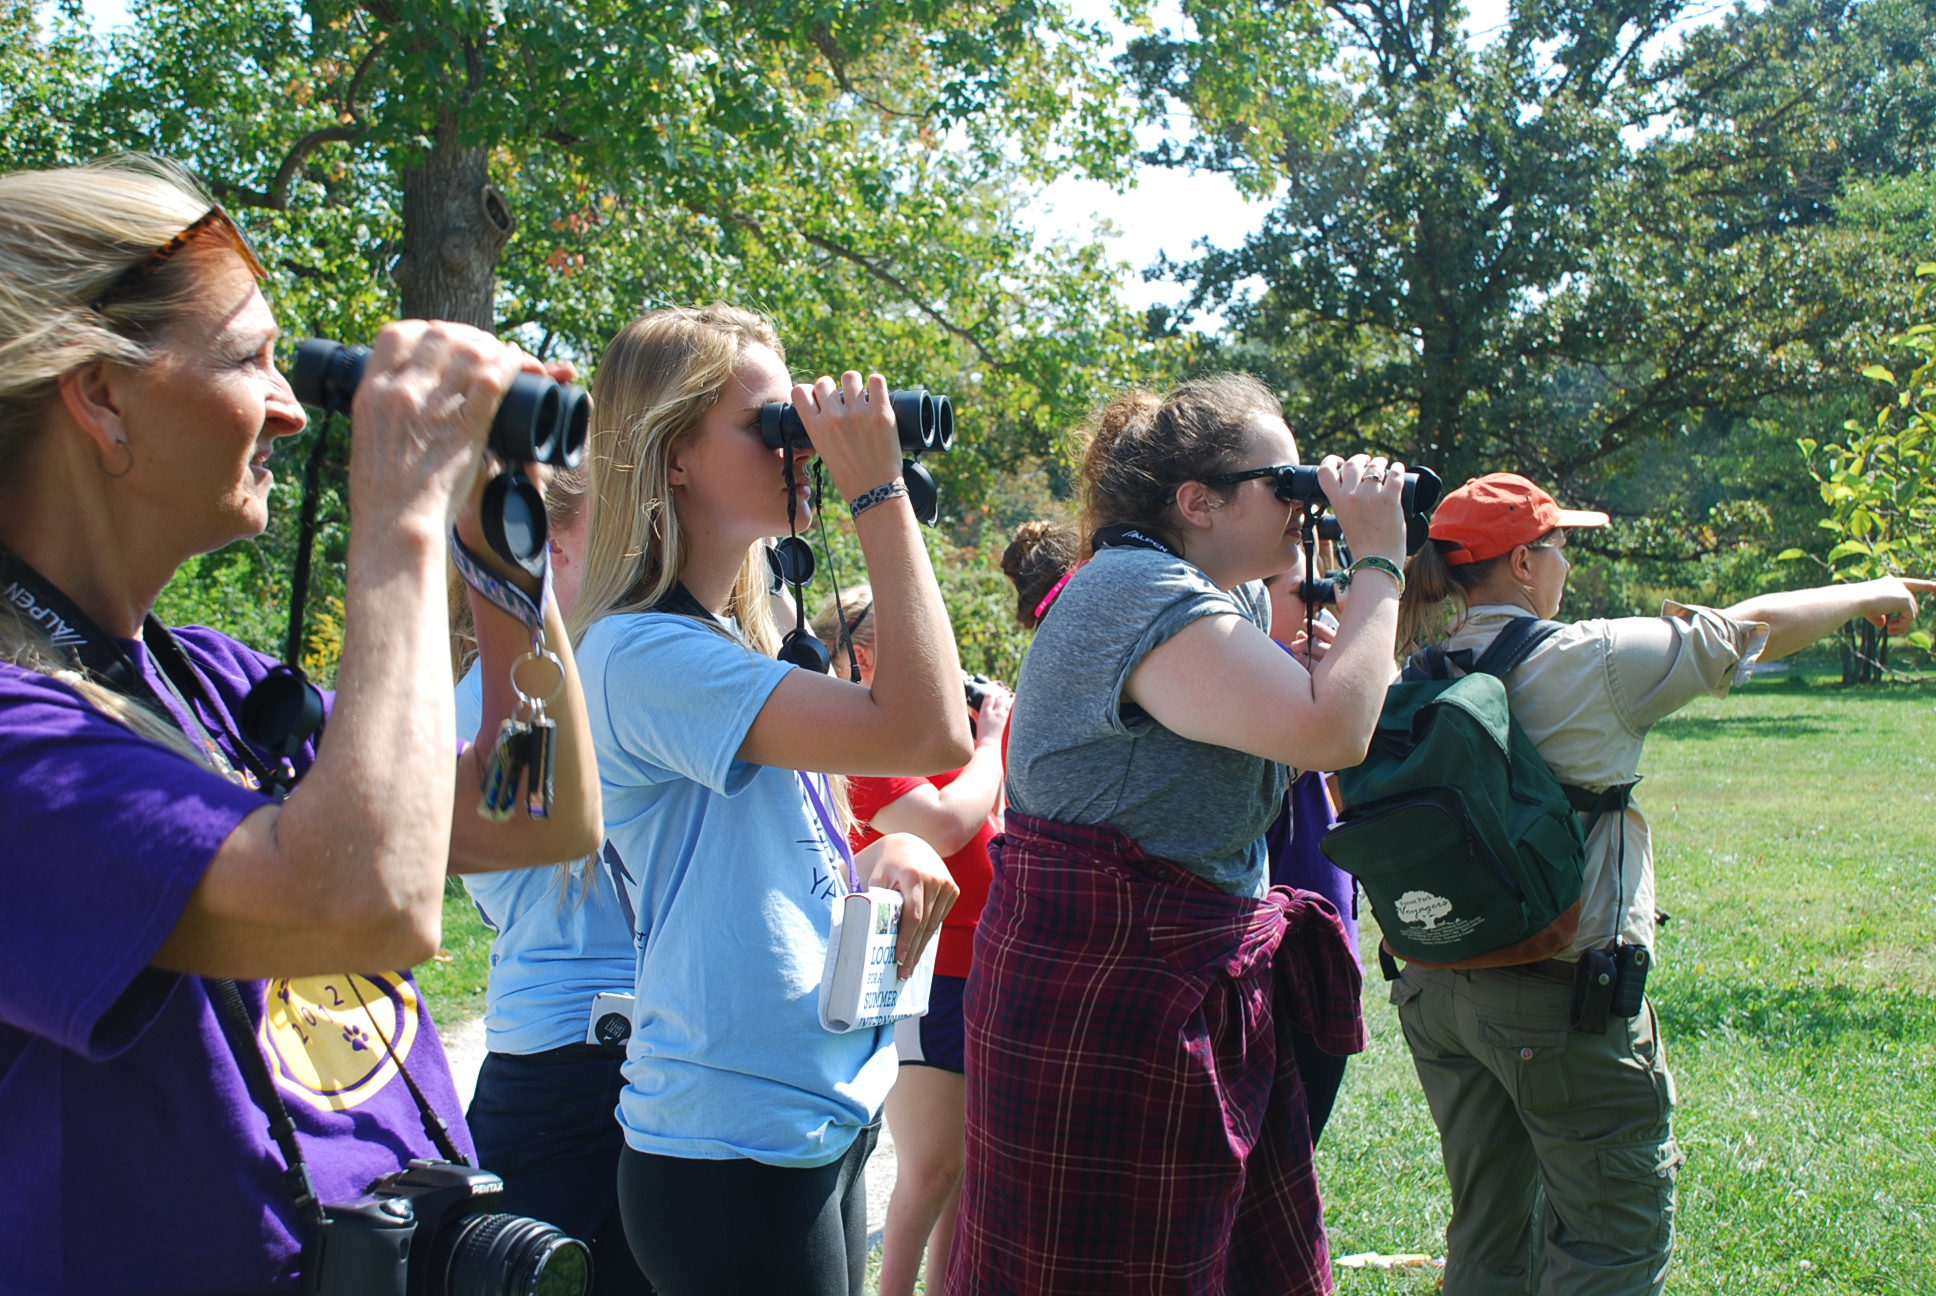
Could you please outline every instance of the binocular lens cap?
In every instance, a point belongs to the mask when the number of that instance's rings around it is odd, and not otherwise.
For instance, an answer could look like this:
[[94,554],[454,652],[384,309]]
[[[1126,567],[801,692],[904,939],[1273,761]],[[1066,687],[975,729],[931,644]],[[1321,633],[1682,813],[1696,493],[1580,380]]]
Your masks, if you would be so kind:
[[776,655],[777,659],[787,664],[821,674],[827,674],[831,667],[831,653],[827,645],[809,632],[797,629],[786,634]]
[[253,743],[279,758],[294,758],[308,739],[319,731],[325,718],[322,694],[301,671],[287,665],[278,665],[270,670],[250,691],[243,702],[238,718],[243,735]]
[[797,586],[811,583],[817,564],[814,553],[808,542],[796,536],[788,536],[769,547],[767,557],[770,569],[779,580]]
[[487,485],[481,504],[481,521],[487,542],[496,553],[534,576],[542,576],[547,563],[548,526],[542,497],[535,485],[523,473],[514,470],[499,475]]

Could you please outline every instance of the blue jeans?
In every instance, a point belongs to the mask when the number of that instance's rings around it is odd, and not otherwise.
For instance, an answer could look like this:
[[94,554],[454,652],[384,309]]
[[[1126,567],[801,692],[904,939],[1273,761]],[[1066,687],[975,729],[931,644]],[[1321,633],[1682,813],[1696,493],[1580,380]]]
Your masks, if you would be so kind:
[[622,1082],[623,1049],[578,1043],[535,1054],[488,1053],[480,1069],[475,1094],[467,1116],[482,1166],[505,1179],[500,1211],[543,1220],[588,1243],[593,1253],[595,1296],[650,1296],[652,1289],[638,1269],[626,1241],[618,1207],[617,1172],[623,1141],[615,1113]]

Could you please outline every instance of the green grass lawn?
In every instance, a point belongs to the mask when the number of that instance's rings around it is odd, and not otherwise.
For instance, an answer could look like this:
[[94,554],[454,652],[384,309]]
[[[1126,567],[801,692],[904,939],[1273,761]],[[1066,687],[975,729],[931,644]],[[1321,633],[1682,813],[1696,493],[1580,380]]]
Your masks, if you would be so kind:
[[442,949],[437,959],[414,970],[434,1019],[444,1028],[483,1014],[485,987],[488,976],[491,934],[461,883],[455,877],[446,881],[443,918]]
[[[1650,739],[1638,799],[1655,829],[1660,905],[1671,913],[1651,984],[1678,1090],[1676,1135],[1689,1157],[1680,1179],[1677,1255],[1669,1292],[1695,1294],[1845,1293],[1849,1296],[1936,1294],[1936,792],[1936,692],[1900,687],[1850,692],[1826,682],[1789,676],[1757,681],[1725,701],[1702,700],[1661,725]],[[1335,1252],[1441,1253],[1449,1202],[1436,1158],[1436,1138],[1376,973],[1366,991],[1372,1050],[1352,1065],[1319,1158]],[[1342,1294],[1432,1291],[1433,1274],[1339,1271]]]
[[[1655,828],[1660,904],[1672,913],[1651,984],[1680,1098],[1675,1131],[1689,1158],[1680,1178],[1677,1260],[1668,1291],[1688,1296],[1817,1293],[1827,1296],[1936,1295],[1936,690],[1895,687],[1849,692],[1821,679],[1784,676],[1755,682],[1724,702],[1700,701],[1661,725],[1650,740],[1638,799]],[[1375,969],[1365,989],[1371,1051],[1353,1062],[1319,1157],[1335,1253],[1441,1253],[1448,1204],[1432,1126]],[[445,943],[454,959],[418,970],[441,1021],[481,1012],[488,935],[455,883],[446,904]],[[1340,1270],[1339,1290],[1347,1295],[1433,1291],[1436,1273]]]

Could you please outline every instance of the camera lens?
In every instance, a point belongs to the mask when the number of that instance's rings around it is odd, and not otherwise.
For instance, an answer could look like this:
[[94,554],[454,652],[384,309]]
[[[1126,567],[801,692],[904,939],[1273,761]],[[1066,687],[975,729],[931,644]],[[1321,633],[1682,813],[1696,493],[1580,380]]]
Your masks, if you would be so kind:
[[586,1296],[591,1286],[591,1259],[586,1245],[543,1221],[507,1214],[471,1215],[456,1223],[443,1288],[432,1286],[432,1296]]

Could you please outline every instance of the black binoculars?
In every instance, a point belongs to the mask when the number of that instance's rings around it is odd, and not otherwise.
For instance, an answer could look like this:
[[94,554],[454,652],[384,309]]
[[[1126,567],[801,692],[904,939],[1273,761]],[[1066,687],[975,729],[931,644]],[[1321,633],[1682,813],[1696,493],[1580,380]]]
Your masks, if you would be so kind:
[[[1343,542],[1342,528],[1335,515],[1308,511],[1329,506],[1318,480],[1316,467],[1299,465],[1274,469],[1274,493],[1280,501],[1302,503],[1307,507],[1307,528],[1315,528],[1315,538]],[[1402,474],[1402,501],[1406,526],[1406,553],[1412,554],[1422,547],[1429,535],[1430,518],[1442,492],[1442,480],[1431,469],[1419,468]]]
[[[916,389],[890,392],[889,397],[903,454],[910,458],[926,453],[951,451],[954,440],[954,420],[950,398]],[[805,426],[797,411],[789,402],[770,402],[761,407],[759,424],[762,440],[769,447],[810,447],[811,443]]]
[[[591,411],[590,394],[575,384],[560,384],[547,376],[527,372],[516,375],[494,417],[487,441],[492,452],[510,463],[542,463],[566,469],[576,468],[584,458]],[[296,397],[305,404],[329,412],[347,414],[370,353],[370,348],[311,338],[298,344],[289,380]]]
[[[1281,501],[1329,505],[1319,483],[1318,470],[1315,466],[1282,466],[1274,470],[1274,492]],[[1403,487],[1402,498],[1403,508],[1408,520],[1415,516],[1429,516],[1439,500],[1442,489],[1441,479],[1431,469],[1419,468],[1402,474]]]

